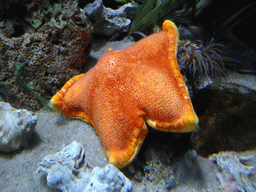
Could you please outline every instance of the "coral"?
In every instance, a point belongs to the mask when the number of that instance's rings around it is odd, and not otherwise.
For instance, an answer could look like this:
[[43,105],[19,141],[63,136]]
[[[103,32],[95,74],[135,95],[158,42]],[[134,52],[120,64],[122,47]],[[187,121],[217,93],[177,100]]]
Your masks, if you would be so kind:
[[17,150],[21,148],[21,147],[25,147],[28,146],[28,141],[34,131],[37,122],[37,118],[34,113],[30,112],[26,110],[23,110],[12,108],[10,104],[2,102],[0,102],[0,151],[4,151],[7,152]]
[[[0,33],[0,50],[1,54],[0,61],[0,75],[1,79],[0,88],[0,95],[5,102],[11,102],[14,107],[19,108],[24,108],[35,111],[41,107],[37,102],[35,97],[31,95],[17,84],[14,74],[17,70],[19,66],[19,63],[24,63],[21,72],[23,79],[33,91],[37,92],[46,100],[50,99],[53,94],[71,77],[79,73],[85,64],[86,58],[90,52],[92,44],[91,43],[91,37],[92,27],[85,17],[78,9],[76,3],[64,1],[61,5],[65,13],[68,24],[62,29],[57,28],[49,21],[36,30],[29,25],[22,24],[26,30],[21,36],[15,37],[8,36],[4,33]],[[7,26],[2,30],[8,31]]]
[[65,26],[67,25],[67,19],[65,13],[60,4],[56,3],[55,3],[52,5],[51,5],[49,0],[45,1],[41,1],[38,5],[38,9],[33,11],[32,11],[31,7],[33,7],[35,2],[31,2],[31,4],[29,4],[28,3],[27,8],[30,13],[30,16],[25,18],[26,21],[30,23],[33,27],[37,29],[38,28],[43,24],[48,22],[53,26],[59,29],[61,29]]
[[97,0],[92,3],[88,4],[83,10],[84,14],[94,23],[94,33],[104,35],[109,37],[117,34],[123,32],[128,32],[131,22],[131,20],[135,15],[138,9],[137,6],[134,5],[130,3],[124,5],[118,9],[114,10],[110,8],[106,8],[103,4],[103,0]]
[[41,172],[47,175],[47,185],[51,188],[58,189],[62,191],[119,191],[124,192],[131,191],[132,185],[130,181],[115,167],[112,165],[108,165],[104,168],[94,167],[90,166],[88,162],[85,158],[85,153],[83,147],[80,143],[73,141],[71,144],[65,147],[59,152],[55,154],[44,157],[42,161],[39,165],[37,172]]

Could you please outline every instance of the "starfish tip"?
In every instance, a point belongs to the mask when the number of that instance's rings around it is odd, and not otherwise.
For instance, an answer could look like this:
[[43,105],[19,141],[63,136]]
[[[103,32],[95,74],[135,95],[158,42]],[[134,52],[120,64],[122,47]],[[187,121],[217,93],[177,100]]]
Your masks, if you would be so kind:
[[178,29],[176,25],[171,21],[169,20],[165,20],[162,25],[162,29],[165,33],[166,32],[171,36],[177,37],[175,38],[178,39],[179,37]]

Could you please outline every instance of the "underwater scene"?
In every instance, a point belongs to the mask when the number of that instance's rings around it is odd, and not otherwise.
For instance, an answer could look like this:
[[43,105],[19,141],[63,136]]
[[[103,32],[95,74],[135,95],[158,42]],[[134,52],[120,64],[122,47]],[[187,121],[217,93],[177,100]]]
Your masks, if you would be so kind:
[[256,2],[251,0],[239,1],[199,0],[13,0],[1,0],[0,5],[0,192],[34,191],[43,192],[183,192],[256,192],[256,59],[255,30]]

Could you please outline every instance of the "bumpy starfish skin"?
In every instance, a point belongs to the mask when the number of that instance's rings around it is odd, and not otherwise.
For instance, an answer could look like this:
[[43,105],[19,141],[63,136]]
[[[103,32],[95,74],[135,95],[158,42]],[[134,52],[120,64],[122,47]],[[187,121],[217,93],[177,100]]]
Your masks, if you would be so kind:
[[97,132],[101,140],[110,163],[120,168],[129,164],[136,156],[147,133],[147,124],[158,130],[176,132],[189,132],[195,129],[198,123],[198,119],[193,109],[187,89],[179,70],[176,57],[178,40],[178,30],[173,22],[167,20],[163,22],[162,32],[151,35],[144,39],[120,51],[111,51],[103,55],[95,66],[85,74],[78,75],[69,80],[63,87],[51,100],[51,104],[57,110],[68,116],[85,120],[93,125]]

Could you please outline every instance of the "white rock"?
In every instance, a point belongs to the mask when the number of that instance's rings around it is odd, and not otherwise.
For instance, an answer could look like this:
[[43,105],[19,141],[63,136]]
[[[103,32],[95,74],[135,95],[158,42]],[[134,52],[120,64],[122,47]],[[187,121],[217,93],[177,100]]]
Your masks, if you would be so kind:
[[110,164],[109,164],[104,167],[105,168],[95,167],[93,170],[90,175],[90,180],[83,192],[94,192],[111,191],[126,192],[131,191],[132,187],[132,184],[129,179],[126,178],[123,173],[119,171],[116,167]]
[[131,23],[131,19],[135,17],[135,16],[138,11],[138,7],[130,3],[124,5],[118,9],[114,10],[110,8],[106,8],[103,4],[103,0],[96,0],[92,3],[90,3],[83,9],[83,13],[91,20],[94,25],[94,33],[104,35],[109,37],[122,32],[128,32]]
[[55,154],[44,157],[42,161],[39,165],[37,172],[41,172],[47,175],[47,184],[50,188],[57,189],[63,191],[77,192],[86,191],[101,192],[105,191],[126,192],[131,191],[132,187],[131,183],[116,167],[112,165],[108,165],[103,168],[97,167],[93,168],[88,162],[85,157],[85,153],[83,147],[80,143],[73,141],[71,144],[65,147],[59,152]]
[[18,109],[12,108],[10,104],[2,102],[0,102],[0,151],[10,152],[11,151],[17,150],[22,147],[26,147],[28,145],[28,141],[32,134],[35,128],[37,122],[37,118],[34,113],[23,109]]

